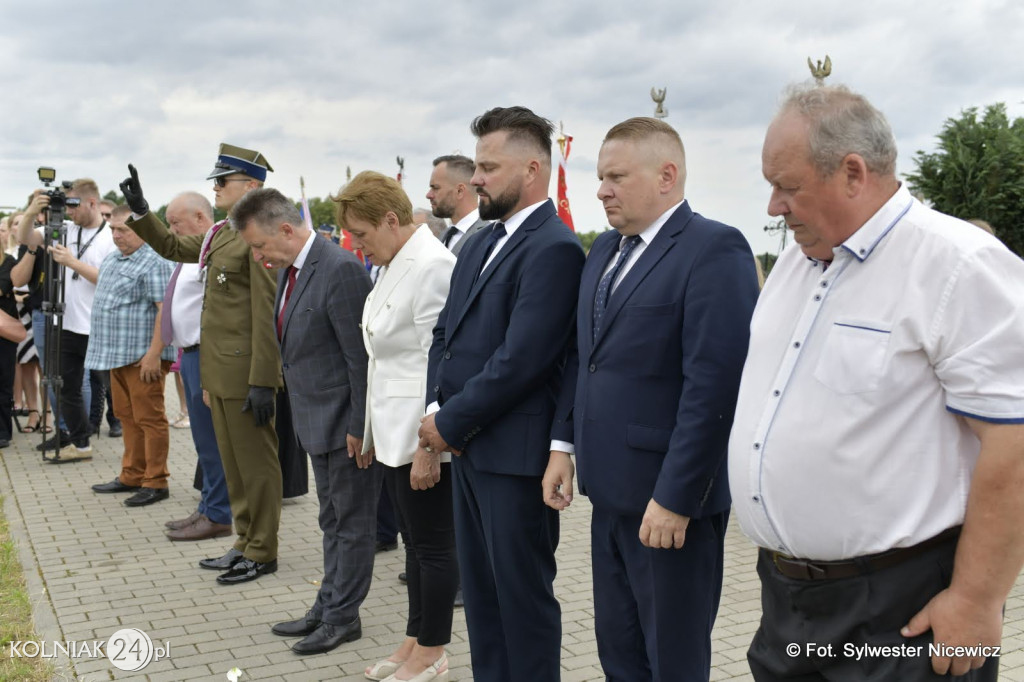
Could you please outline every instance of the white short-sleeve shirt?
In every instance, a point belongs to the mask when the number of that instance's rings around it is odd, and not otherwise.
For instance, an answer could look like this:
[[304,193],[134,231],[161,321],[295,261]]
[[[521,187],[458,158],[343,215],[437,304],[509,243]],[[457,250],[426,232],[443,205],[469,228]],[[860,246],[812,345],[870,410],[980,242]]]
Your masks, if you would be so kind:
[[916,544],[962,522],[980,443],[961,415],[993,422],[1024,422],[1024,262],[991,236],[976,227],[924,207],[903,187],[866,223],[836,250],[831,267],[807,259],[796,244],[781,256],[770,276],[752,318],[751,339],[729,446],[729,476],[735,510],[744,531],[757,545],[798,557],[822,560],[845,559]]

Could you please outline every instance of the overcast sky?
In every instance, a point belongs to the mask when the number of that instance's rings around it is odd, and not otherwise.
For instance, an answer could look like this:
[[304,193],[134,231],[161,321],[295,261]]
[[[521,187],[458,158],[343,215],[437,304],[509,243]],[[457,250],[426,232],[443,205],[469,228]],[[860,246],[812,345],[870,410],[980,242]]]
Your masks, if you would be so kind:
[[687,197],[695,211],[741,228],[757,252],[777,249],[777,239],[764,235],[768,189],[760,173],[760,147],[784,86],[810,78],[806,60],[832,56],[832,83],[842,83],[868,96],[889,118],[899,143],[898,171],[910,172],[916,150],[932,150],[943,121],[968,107],[1006,101],[1012,116],[1024,115],[1024,62],[1018,41],[1024,33],[1024,2],[989,0],[911,2],[713,2],[608,0],[501,3],[483,0],[336,2],[39,2],[0,0],[0,82],[4,90],[0,118],[0,206],[23,205],[36,180],[38,165],[56,166],[59,179],[93,176],[104,192],[116,188],[131,161],[138,167],[150,204],[164,204],[178,191],[193,189],[213,196],[207,176],[222,141],[262,151],[275,169],[267,183],[298,199],[300,174],[305,177],[308,196],[324,196],[344,183],[346,168],[396,173],[396,155],[405,158],[405,186],[415,206],[424,206],[432,157],[460,150],[472,157],[476,145],[467,128],[472,118],[493,106],[523,105],[558,123],[574,138],[567,183],[577,231],[601,230],[606,223],[597,198],[596,161],[600,141],[609,127],[630,116],[653,114],[650,87],[667,87],[668,121],[680,132],[688,153]]

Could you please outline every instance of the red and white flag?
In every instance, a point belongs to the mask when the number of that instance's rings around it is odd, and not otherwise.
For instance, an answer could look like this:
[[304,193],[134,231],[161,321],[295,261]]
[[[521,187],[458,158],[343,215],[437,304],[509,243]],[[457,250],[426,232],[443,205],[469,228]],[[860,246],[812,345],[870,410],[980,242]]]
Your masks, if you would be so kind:
[[575,231],[567,194],[566,174],[567,162],[570,153],[572,138],[571,136],[561,136],[558,141],[561,152],[561,157],[559,161],[557,196],[557,213],[559,217],[571,230]]

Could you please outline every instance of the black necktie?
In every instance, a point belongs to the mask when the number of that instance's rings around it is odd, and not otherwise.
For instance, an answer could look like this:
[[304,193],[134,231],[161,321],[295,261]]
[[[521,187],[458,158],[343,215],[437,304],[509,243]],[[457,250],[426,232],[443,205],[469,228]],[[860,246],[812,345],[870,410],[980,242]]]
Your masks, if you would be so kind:
[[480,273],[477,274],[477,280],[484,269],[485,269],[488,259],[493,251],[497,242],[506,235],[505,225],[501,222],[496,222],[491,228],[491,230],[488,236],[489,240],[483,259]]
[[442,238],[442,242],[446,248],[450,248],[450,243],[454,236],[459,233],[458,229],[454,224],[447,229]]
[[638,234],[625,238],[620,247],[619,256],[612,269],[602,278],[596,291],[593,315],[593,336],[596,340],[600,327],[600,323],[607,306],[613,284],[627,261],[633,249],[637,246],[641,239]]

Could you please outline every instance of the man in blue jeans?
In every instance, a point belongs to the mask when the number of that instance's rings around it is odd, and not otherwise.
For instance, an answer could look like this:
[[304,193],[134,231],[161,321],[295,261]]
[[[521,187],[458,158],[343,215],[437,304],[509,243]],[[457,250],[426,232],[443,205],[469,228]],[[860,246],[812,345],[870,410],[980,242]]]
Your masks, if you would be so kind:
[[[168,540],[176,541],[192,541],[232,535],[232,519],[223,467],[215,436],[210,408],[203,402],[199,368],[200,346],[200,319],[204,286],[198,263],[180,263],[164,298],[162,325],[163,340],[182,350],[180,361],[180,373],[184,384],[191,431],[203,479],[200,502],[197,509],[186,518],[166,522]],[[186,192],[174,198],[164,212],[171,231],[179,235],[205,234],[213,224],[213,209],[206,198],[196,192]]]

